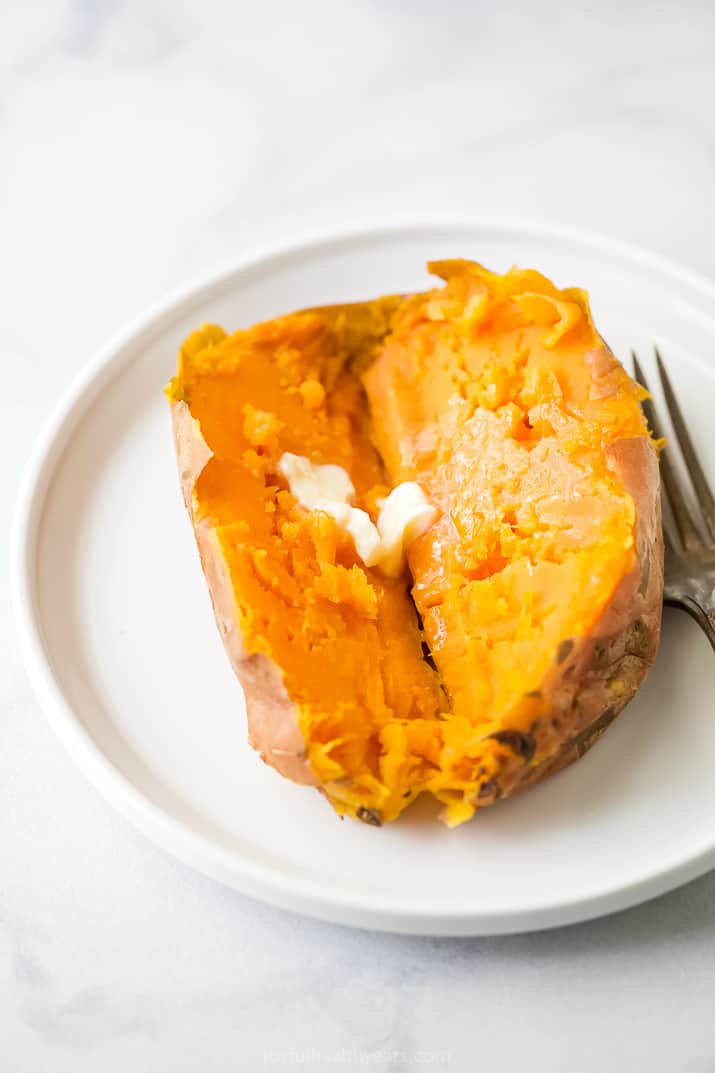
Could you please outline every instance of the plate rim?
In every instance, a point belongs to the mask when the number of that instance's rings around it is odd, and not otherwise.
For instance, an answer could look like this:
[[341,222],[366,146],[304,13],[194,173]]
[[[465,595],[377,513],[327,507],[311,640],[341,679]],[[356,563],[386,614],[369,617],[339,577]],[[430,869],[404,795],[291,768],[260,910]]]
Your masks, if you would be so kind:
[[715,839],[695,854],[663,864],[622,886],[597,888],[584,895],[506,910],[398,905],[386,897],[321,888],[320,882],[291,874],[277,865],[260,865],[207,840],[147,798],[108,758],[80,721],[55,676],[43,636],[35,570],[41,519],[51,480],[74,430],[104,382],[117,374],[134,355],[142,337],[157,333],[230,284],[237,275],[268,262],[336,246],[429,230],[491,231],[568,242],[608,254],[681,282],[715,304],[715,282],[704,275],[642,246],[599,233],[511,217],[450,214],[392,216],[369,223],[292,233],[287,239],[253,246],[168,293],[109,339],[79,372],[52,409],[37,438],[24,469],[14,511],[11,536],[11,596],[20,651],[31,686],[47,720],[82,773],[108,803],[155,844],[189,866],[240,892],[282,908],[327,921],[378,930],[414,934],[459,936],[501,934],[561,926],[624,909],[664,893],[702,875],[715,865]]

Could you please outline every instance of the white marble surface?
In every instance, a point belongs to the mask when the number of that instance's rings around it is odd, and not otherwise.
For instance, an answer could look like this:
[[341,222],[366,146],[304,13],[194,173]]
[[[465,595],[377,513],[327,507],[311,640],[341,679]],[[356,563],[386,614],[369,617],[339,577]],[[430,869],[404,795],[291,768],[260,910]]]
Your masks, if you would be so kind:
[[[6,555],[7,526],[21,466],[54,398],[100,342],[168,289],[252,244],[312,227],[436,209],[491,211],[601,230],[650,246],[715,277],[715,7],[709,3],[430,3],[420,0],[186,3],[78,0],[3,6],[0,12],[0,229],[2,256],[0,546]],[[0,850],[0,1068],[8,1073],[233,1071],[297,1066],[346,1070],[504,1069],[527,1063],[533,1072],[629,1070],[646,1063],[652,1073],[715,1071],[715,875],[617,917],[550,933],[490,940],[426,940],[374,935],[310,922],[254,903],[192,873],[146,843],[85,784],[48,728],[18,663],[4,577],[0,587]]]

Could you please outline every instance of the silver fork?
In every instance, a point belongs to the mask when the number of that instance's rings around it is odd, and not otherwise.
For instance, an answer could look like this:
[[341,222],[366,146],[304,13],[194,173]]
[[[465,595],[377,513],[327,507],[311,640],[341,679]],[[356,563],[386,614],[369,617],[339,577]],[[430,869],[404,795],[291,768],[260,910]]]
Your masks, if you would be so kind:
[[[664,502],[668,509],[664,512],[665,570],[664,603],[684,610],[692,616],[705,633],[715,651],[715,501],[698,458],[659,351],[656,346],[655,357],[668,413],[691,482],[698,510],[695,518],[689,506],[680,480],[666,450],[660,456],[660,469]],[[652,398],[641,403],[653,436],[659,439],[665,435]],[[647,382],[636,354],[632,351],[636,379],[648,391]]]

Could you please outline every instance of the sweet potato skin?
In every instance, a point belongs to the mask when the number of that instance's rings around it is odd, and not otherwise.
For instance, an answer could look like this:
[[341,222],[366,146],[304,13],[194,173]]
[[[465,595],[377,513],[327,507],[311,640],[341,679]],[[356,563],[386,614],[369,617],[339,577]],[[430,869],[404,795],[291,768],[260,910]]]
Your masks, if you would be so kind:
[[173,400],[170,404],[176,453],[182,493],[192,526],[217,625],[228,656],[245,694],[249,744],[260,753],[263,760],[287,778],[302,785],[318,785],[308,763],[304,741],[298,725],[296,708],[286,692],[279,669],[264,654],[246,654],[241,634],[238,611],[233,595],[232,586],[219,544],[208,519],[197,519],[194,503],[194,486],[212,454],[201,434],[199,423],[193,418],[186,402]]

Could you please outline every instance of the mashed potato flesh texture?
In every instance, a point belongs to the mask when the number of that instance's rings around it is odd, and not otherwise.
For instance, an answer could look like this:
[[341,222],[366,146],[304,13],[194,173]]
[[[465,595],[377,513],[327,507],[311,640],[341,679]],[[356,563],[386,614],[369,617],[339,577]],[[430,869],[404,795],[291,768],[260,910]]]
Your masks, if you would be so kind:
[[[359,306],[295,314],[228,337],[219,328],[207,327],[186,341],[169,397],[186,400],[213,455],[194,488],[195,509],[213,525],[230,572],[246,650],[266,654],[278,665],[297,712],[310,766],[338,810],[373,820],[392,819],[424,790],[445,803],[448,823],[459,823],[488,801],[495,775],[517,762],[507,740],[490,737],[496,730],[526,730],[550,704],[545,684],[565,641],[590,632],[634,559],[634,504],[607,463],[607,445],[621,437],[645,435],[636,386],[601,344],[581,291],[560,291],[536,272],[516,271],[498,277],[469,262],[448,262],[430,266],[447,285],[407,299],[385,299]],[[408,550],[409,574],[391,581],[360,561],[350,537],[324,512],[306,510],[292,497],[278,467],[284,451],[345,468],[355,488],[354,504],[376,520],[379,502],[397,483],[416,480],[441,513]]]
[[[431,652],[449,697],[451,713],[447,730],[453,787],[465,790],[478,762],[488,776],[493,770],[493,751],[485,757],[484,736],[506,728],[526,731],[547,700],[539,696],[564,642],[590,633],[622,578],[633,567],[635,508],[617,473],[608,466],[608,446],[617,439],[648,434],[638,405],[639,389],[603,345],[591,321],[586,296],[578,290],[559,291],[537,272],[514,270],[501,277],[467,261],[432,264],[431,269],[446,281],[445,288],[408,300],[395,315],[392,333],[364,379],[374,419],[375,442],[392,481],[417,480],[441,510],[440,518],[408,551],[415,601]],[[458,793],[451,796],[455,817],[465,812]]]
[[[295,314],[228,337],[220,328],[209,326],[191,336],[181,350],[178,374],[169,387],[169,399],[186,401],[213,456],[194,485],[194,511],[211,525],[230,573],[245,648],[250,653],[264,653],[280,668],[287,692],[295,704],[309,763],[337,809],[375,821],[395,817],[407,803],[414,787],[423,785],[432,755],[439,752],[439,733],[433,730],[447,704],[436,673],[423,657],[422,638],[406,574],[393,580],[363,564],[349,535],[325,512],[304,509],[289,492],[287,480],[280,474],[280,459],[287,452],[345,468],[355,488],[354,504],[377,519],[380,501],[391,491],[371,436],[365,396],[356,370],[372,359],[377,341],[385,334],[396,301],[388,299],[360,307]],[[392,761],[391,743],[410,734],[410,747],[403,750],[399,772]]]

